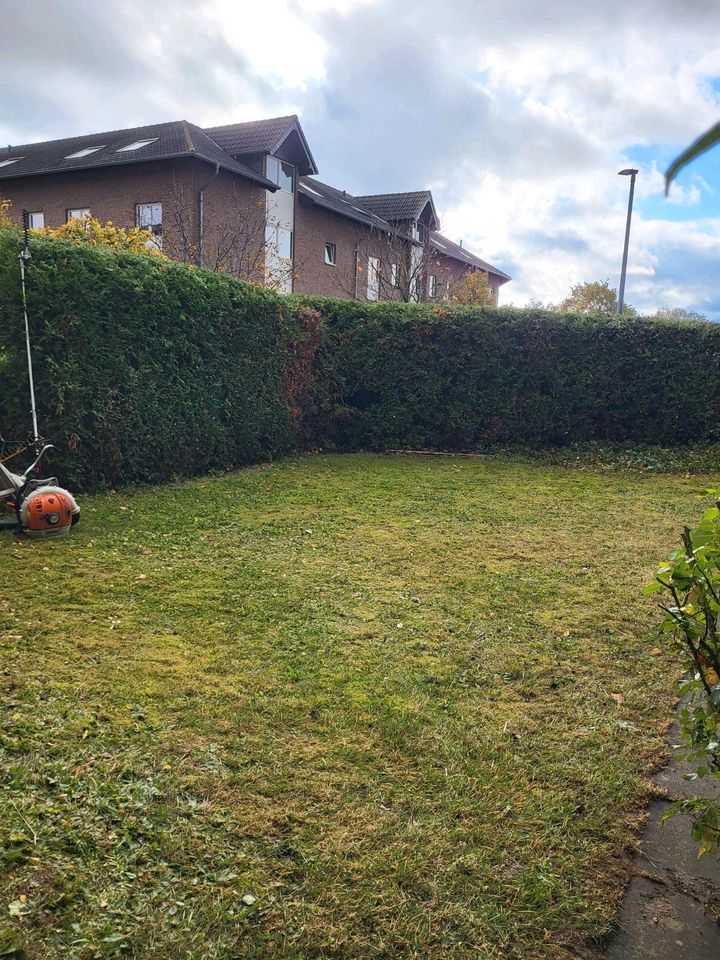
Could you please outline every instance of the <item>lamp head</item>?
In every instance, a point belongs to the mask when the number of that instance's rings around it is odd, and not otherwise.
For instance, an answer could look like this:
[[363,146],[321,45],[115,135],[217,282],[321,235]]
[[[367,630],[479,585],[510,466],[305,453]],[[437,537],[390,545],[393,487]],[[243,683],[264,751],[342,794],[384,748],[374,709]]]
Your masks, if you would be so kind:
[[631,175],[635,175],[639,172],[638,169],[628,168],[619,171],[618,175],[628,176]]

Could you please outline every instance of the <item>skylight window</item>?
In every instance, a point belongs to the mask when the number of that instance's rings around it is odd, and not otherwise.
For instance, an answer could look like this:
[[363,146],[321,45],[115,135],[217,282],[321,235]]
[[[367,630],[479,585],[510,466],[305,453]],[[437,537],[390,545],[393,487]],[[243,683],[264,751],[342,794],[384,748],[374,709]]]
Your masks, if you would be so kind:
[[0,161],[0,167],[5,167],[10,165],[21,160],[25,157],[17,157],[8,159]]
[[128,152],[137,150],[157,141],[160,138],[152,138],[150,139],[137,140],[120,148],[115,152]]
[[105,145],[98,145],[100,146],[87,147],[66,156],[65,159],[76,159],[83,158],[96,152],[104,148]]

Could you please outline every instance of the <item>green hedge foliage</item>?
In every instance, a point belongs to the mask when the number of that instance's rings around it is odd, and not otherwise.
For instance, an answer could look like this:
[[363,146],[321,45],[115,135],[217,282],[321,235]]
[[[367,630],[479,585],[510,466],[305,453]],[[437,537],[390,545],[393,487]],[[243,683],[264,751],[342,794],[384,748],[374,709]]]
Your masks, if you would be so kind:
[[323,313],[322,339],[316,356],[314,410],[316,436],[340,449],[368,448],[377,450],[404,447],[462,450],[497,444],[552,446],[591,441],[672,445],[720,440],[720,325],[625,317],[620,319],[505,308],[435,308],[422,305],[359,303],[306,298],[302,301]]
[[[26,272],[40,430],[59,447],[50,467],[77,490],[98,485],[160,480],[259,461],[291,449],[297,441],[285,380],[299,323],[284,299],[264,289],[231,278],[135,254],[110,252],[99,247],[38,238],[31,241],[32,257]],[[18,265],[19,237],[14,230],[0,231],[0,355],[7,355],[0,372],[0,433],[10,439],[27,436],[30,422]]]
[[[60,447],[51,467],[74,489],[166,479],[261,461],[306,444],[343,450],[409,448],[467,450],[502,444],[544,447],[586,442],[676,445],[720,441],[720,325],[638,318],[613,319],[504,308],[444,308],[422,305],[361,303],[320,298],[287,298],[231,278],[147,257],[41,238],[33,239],[28,285],[41,431]],[[29,418],[18,266],[19,237],[15,230],[0,231],[0,432],[6,437],[27,436]]]

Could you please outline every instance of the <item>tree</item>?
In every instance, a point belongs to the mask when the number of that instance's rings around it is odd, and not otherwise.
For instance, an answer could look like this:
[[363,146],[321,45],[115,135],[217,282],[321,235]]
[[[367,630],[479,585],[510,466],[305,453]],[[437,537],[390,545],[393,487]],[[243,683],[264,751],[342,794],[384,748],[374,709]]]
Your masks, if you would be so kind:
[[461,278],[450,282],[449,299],[452,304],[483,306],[495,306],[495,296],[486,273],[482,272],[471,272]]
[[[591,314],[600,313],[611,314],[615,313],[617,304],[617,290],[609,287],[609,280],[579,283],[571,287],[570,295],[558,305],[556,309],[566,311],[584,314]],[[637,310],[625,303],[622,315],[629,316],[637,316]]]
[[199,265],[216,272],[226,273],[247,281],[264,284],[279,290],[288,289],[299,268],[298,260],[278,254],[279,232],[284,227],[277,219],[268,214],[264,192],[249,200],[239,192],[235,183],[233,201],[223,205],[222,216],[217,216],[217,206],[205,205],[201,221],[197,212],[197,195],[181,180],[173,176],[170,186],[170,196],[163,202],[169,229],[164,239],[164,248],[172,258],[184,263]]
[[683,308],[671,308],[667,306],[662,306],[657,310],[656,317],[661,319],[685,321],[694,321],[709,322],[707,317],[696,312],[687,310]]
[[374,240],[374,245],[381,258],[381,268],[379,277],[380,299],[391,299],[406,302],[416,302],[435,299],[429,296],[428,280],[437,261],[432,258],[429,230],[426,226],[424,238],[421,242],[415,242],[399,228],[386,231],[373,227],[371,235]]

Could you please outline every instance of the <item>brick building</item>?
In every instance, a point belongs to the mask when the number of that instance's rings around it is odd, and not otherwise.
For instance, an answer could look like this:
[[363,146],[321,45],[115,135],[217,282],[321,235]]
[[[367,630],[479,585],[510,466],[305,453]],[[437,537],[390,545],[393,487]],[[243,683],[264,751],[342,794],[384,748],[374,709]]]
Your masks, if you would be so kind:
[[453,283],[473,271],[487,274],[497,301],[499,286],[511,279],[504,273],[443,236],[430,191],[354,196],[316,180],[317,168],[297,117],[290,116],[203,129],[182,121],[0,149],[0,197],[11,200],[11,216],[19,221],[23,208],[29,212],[31,227],[57,227],[72,217],[93,216],[122,227],[137,226],[150,230],[154,243],[171,257],[267,284],[281,291],[367,300],[446,300]]

